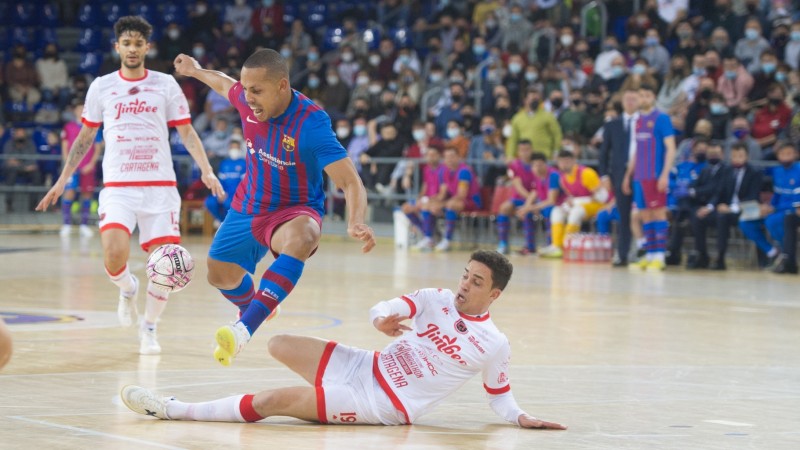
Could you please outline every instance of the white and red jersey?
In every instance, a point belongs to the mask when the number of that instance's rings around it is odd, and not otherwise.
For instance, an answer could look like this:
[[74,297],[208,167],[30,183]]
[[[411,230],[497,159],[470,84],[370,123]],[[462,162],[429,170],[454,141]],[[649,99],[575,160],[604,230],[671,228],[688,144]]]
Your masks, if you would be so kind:
[[[480,317],[468,316],[457,311],[454,301],[455,296],[452,291],[444,289],[424,289],[411,294],[376,305],[371,312],[372,318],[396,313],[412,318],[413,330],[396,339],[379,353],[375,360],[374,375],[395,406],[405,414],[409,423],[429,411],[444,398],[455,391],[476,374],[481,373],[486,392],[493,395],[510,394],[510,384],[508,372],[510,360],[510,346],[508,340],[492,322],[488,313]],[[515,419],[519,413],[512,413],[509,418]]]
[[94,79],[89,88],[82,117],[83,124],[92,127],[104,126],[105,153],[103,159],[104,186],[176,186],[176,180],[169,142],[168,128],[191,123],[190,113],[187,101],[174,77],[163,73],[146,70],[144,77],[137,79],[127,79],[119,71]]

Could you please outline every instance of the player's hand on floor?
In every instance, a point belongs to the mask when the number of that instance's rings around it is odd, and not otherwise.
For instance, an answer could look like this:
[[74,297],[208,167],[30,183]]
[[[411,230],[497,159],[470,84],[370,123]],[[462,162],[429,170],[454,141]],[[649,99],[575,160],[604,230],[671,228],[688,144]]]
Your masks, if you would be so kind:
[[557,423],[544,421],[531,416],[527,414],[524,414],[519,417],[519,422],[520,426],[524,428],[539,429],[543,429],[566,430],[567,426]]
[[65,187],[62,183],[56,182],[39,203],[34,210],[39,211],[46,211],[48,207],[57,203],[59,197],[63,194]]
[[410,331],[411,328],[401,323],[403,321],[408,319],[408,317],[400,316],[397,314],[393,314],[385,317],[379,317],[375,319],[374,324],[375,328],[387,335],[391,337],[396,337],[401,335],[406,331]]
[[362,252],[366,253],[370,251],[376,244],[376,243],[373,231],[370,227],[365,224],[356,224],[348,228],[348,234],[352,237],[360,240],[365,243],[362,247]]
[[201,175],[201,179],[204,184],[207,188],[211,190],[212,194],[220,200],[225,200],[226,194],[220,182],[216,176],[213,172],[209,172]]

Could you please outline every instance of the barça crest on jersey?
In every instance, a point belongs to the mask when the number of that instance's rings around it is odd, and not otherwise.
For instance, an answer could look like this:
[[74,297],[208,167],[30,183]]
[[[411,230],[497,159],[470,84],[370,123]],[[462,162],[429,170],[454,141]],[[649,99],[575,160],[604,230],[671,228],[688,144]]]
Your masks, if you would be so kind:
[[455,327],[455,328],[458,333],[462,334],[466,334],[468,331],[467,327],[463,320],[464,319],[460,319],[454,323]]
[[295,150],[295,139],[292,137],[284,134],[282,140],[282,145],[285,150],[289,152],[291,152]]

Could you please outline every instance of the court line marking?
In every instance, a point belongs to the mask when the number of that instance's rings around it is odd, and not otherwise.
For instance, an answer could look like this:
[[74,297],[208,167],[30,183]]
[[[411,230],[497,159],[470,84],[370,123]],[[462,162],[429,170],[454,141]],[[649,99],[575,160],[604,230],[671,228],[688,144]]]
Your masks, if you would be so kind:
[[184,450],[184,447],[178,447],[162,444],[155,442],[108,433],[72,426],[57,424],[42,420],[31,419],[24,416],[6,416],[10,419],[15,420],[71,431],[89,435],[103,437],[130,442],[142,445],[146,445],[154,447],[175,450]]
[[753,424],[738,422],[723,420],[704,420],[704,422],[708,423],[724,425],[734,426],[753,427],[755,425]]

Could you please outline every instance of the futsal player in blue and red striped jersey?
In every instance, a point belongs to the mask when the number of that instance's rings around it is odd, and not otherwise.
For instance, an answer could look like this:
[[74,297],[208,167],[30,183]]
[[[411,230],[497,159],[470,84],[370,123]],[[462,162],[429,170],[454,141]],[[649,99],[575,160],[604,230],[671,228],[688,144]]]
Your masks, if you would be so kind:
[[633,191],[634,201],[640,213],[646,240],[646,256],[636,264],[641,268],[658,272],[665,268],[665,257],[668,235],[667,211],[666,207],[669,176],[676,154],[675,133],[669,116],[655,108],[656,87],[644,82],[640,88],[640,113],[635,125],[635,135],[631,142],[631,154],[623,183],[623,192],[629,196]]
[[[364,242],[363,251],[367,252],[375,246],[373,231],[364,222],[367,203],[365,189],[346,151],[336,139],[329,116],[307,97],[291,88],[287,63],[280,53],[264,48],[252,54],[244,63],[239,82],[220,72],[202,69],[195,59],[181,53],[175,60],[176,73],[196,78],[227,98],[240,114],[247,148],[246,173],[236,192],[229,212],[213,240],[208,257],[208,281],[241,311],[241,319],[234,324],[222,327],[216,331],[217,347],[213,355],[223,365],[229,365],[259,327],[290,293],[301,276],[305,262],[316,250],[320,239],[324,202],[323,169],[343,192],[351,212],[348,225],[348,235]],[[250,275],[269,249],[276,259],[262,276],[257,290]]]

